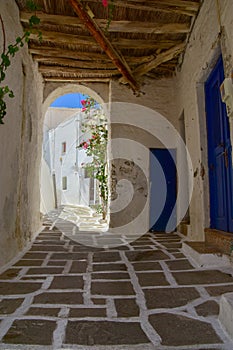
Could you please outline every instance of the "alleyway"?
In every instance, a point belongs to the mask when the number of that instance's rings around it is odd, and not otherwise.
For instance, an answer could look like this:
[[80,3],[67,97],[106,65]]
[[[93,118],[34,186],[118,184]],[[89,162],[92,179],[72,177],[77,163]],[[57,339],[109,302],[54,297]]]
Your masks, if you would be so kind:
[[0,276],[0,304],[1,322],[0,327],[1,349],[62,349],[138,349],[142,350],[153,349],[233,349],[233,345],[218,323],[219,299],[222,293],[233,291],[233,277],[228,273],[215,269],[196,269],[181,252],[181,237],[177,234],[149,233],[127,246],[108,250],[86,247],[63,236],[57,228],[50,230],[48,225],[39,235],[30,249],[24,256]]

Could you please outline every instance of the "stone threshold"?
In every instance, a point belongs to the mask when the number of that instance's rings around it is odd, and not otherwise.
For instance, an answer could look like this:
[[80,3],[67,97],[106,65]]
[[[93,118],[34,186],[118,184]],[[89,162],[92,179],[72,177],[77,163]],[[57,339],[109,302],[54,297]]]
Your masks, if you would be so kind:
[[221,324],[226,331],[232,340],[233,338],[233,293],[227,293],[222,295],[220,301],[220,305],[219,320]]
[[191,259],[192,259],[196,266],[201,267],[223,267],[229,266],[233,267],[233,256],[228,254],[226,254],[219,249],[216,245],[210,244],[206,242],[198,241],[184,241],[182,244],[182,249],[183,253]]
[[207,228],[205,230],[205,239],[206,243],[218,247],[218,249],[224,253],[224,254],[231,255],[231,254],[233,250],[233,233],[223,231],[215,229]]

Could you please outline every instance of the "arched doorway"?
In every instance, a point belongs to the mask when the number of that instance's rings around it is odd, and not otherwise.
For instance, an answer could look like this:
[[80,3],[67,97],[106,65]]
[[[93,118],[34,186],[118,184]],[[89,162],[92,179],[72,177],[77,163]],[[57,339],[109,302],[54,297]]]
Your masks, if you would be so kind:
[[[93,169],[93,174],[90,174],[90,163],[92,167],[96,160],[96,152],[91,153],[90,148],[80,147],[82,143],[93,145],[99,131],[104,126],[107,131],[107,118],[103,106],[103,100],[94,92],[90,89],[82,86],[79,90],[77,85],[72,84],[55,90],[48,96],[43,105],[44,127],[44,133],[43,152],[41,167],[41,210],[44,215],[55,212],[55,219],[58,211],[59,218],[70,220],[79,227],[91,229],[90,224],[84,225],[83,221],[90,221],[94,229],[96,229],[97,220],[101,220],[102,227],[106,224],[105,215],[101,214],[100,208],[103,208],[103,198],[101,195],[101,182]],[[55,105],[51,104],[61,96],[69,96],[70,93],[73,98],[79,99],[79,105],[76,104],[74,108],[59,108]],[[88,112],[84,105],[89,106],[90,102],[93,109]],[[106,145],[105,153],[106,165],[107,163],[107,147]],[[79,218],[86,218],[82,220]]]

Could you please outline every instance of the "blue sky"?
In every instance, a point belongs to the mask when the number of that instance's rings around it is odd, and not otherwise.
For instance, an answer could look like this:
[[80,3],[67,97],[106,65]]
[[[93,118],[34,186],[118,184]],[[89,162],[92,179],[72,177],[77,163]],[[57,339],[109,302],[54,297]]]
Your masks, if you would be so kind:
[[70,93],[61,96],[54,101],[50,106],[50,107],[54,107],[73,108],[80,108],[82,107],[81,102],[81,100],[85,99],[85,96],[87,95],[83,95],[79,93]]

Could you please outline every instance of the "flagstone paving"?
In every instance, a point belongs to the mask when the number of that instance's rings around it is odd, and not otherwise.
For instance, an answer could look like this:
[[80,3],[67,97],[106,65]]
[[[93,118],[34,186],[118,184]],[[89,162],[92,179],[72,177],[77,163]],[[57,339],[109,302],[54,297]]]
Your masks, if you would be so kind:
[[55,227],[46,226],[35,240],[31,248],[15,263],[0,275],[0,334],[1,340],[0,349],[123,349],[145,350],[150,349],[208,349],[233,350],[233,343],[218,323],[219,301],[222,293],[233,291],[233,277],[229,270],[217,269],[196,268],[181,251],[182,236],[178,234],[150,233],[123,247],[109,249],[88,247],[71,240]]

